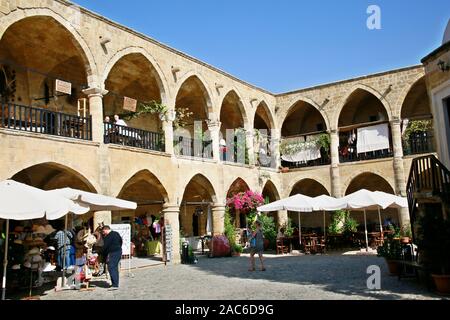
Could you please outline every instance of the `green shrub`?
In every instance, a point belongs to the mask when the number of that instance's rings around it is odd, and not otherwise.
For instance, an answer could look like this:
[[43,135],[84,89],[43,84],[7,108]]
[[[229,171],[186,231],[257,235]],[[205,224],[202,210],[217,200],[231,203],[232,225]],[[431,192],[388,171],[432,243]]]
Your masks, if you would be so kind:
[[273,217],[266,215],[263,214],[257,219],[261,222],[263,234],[265,239],[269,240],[270,246],[274,248],[276,240],[277,233],[276,226]]
[[235,228],[231,221],[230,213],[229,212],[229,208],[227,207],[225,211],[224,220],[224,233],[228,240],[231,248],[235,244],[236,238],[235,232]]

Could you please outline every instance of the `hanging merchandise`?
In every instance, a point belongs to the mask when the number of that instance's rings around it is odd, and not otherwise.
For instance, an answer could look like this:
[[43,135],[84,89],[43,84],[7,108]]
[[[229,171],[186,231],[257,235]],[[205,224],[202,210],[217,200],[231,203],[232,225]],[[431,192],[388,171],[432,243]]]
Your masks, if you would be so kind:
[[387,123],[383,123],[378,125],[366,127],[358,128],[357,135],[358,136],[357,143],[357,152],[361,153],[374,151],[388,149],[390,148],[389,139],[389,128]]

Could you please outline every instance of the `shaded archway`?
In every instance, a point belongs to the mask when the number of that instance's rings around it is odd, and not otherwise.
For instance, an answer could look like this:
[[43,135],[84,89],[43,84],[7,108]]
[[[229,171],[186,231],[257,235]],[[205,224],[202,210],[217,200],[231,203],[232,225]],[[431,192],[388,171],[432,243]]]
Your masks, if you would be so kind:
[[[61,164],[48,162],[31,166],[20,171],[13,175],[10,179],[44,190],[50,190],[68,187],[85,191],[96,193],[96,191],[92,183],[88,181],[88,179],[75,170]],[[90,221],[91,231],[93,227],[93,213],[90,212],[80,216],[70,216],[69,225],[80,225],[84,222]],[[63,226],[63,219],[62,218],[59,227]]]
[[[141,53],[130,53],[121,57],[113,66],[109,72],[105,82],[105,88],[109,92],[104,98],[104,115],[112,117],[115,114],[125,116],[129,111],[124,109],[124,99],[125,97],[137,100],[137,108],[142,103],[153,101],[161,102],[161,92],[163,89],[161,86],[161,80],[155,68],[149,60]],[[161,128],[161,122],[157,114],[149,114],[147,113],[136,118],[128,120],[127,124],[132,127],[154,132],[158,132]]]
[[[380,175],[370,172],[364,172],[353,178],[349,184],[345,192],[345,196],[361,189],[366,189],[370,191],[382,191],[388,193],[395,194],[394,190],[390,183]],[[367,213],[368,231],[379,231],[379,220],[377,211],[369,211],[368,209]],[[382,222],[390,218],[394,225],[400,226],[399,225],[398,209],[386,209],[380,211]],[[364,219],[362,211],[351,211],[352,217],[356,219],[359,224],[359,229],[364,231]]]
[[[317,140],[320,135],[325,133],[327,129],[327,122],[317,106],[303,100],[299,100],[290,107],[283,122],[281,130],[282,137],[281,148],[281,152],[282,166],[292,168],[329,164],[330,161],[329,148],[320,146],[309,142]],[[303,145],[302,151],[296,154],[292,154],[285,150],[287,145],[294,146]],[[303,150],[306,148],[311,151],[305,156]]]
[[401,112],[404,154],[414,154],[425,153],[434,151],[433,127],[432,116],[430,105],[430,101],[425,81],[425,77],[422,77],[412,85],[405,98],[402,105]]
[[[391,145],[392,147],[390,128],[388,123],[389,119],[388,110],[378,97],[366,90],[361,88],[356,88],[348,97],[344,105],[339,114],[338,120],[339,134],[339,149],[341,162],[365,160],[368,159],[388,157],[392,155]],[[378,130],[377,141],[372,141],[361,144],[364,139],[365,133],[371,130]],[[358,144],[358,134],[363,136],[359,136],[360,144]]]
[[148,240],[157,240],[158,236],[157,229],[153,228],[152,223],[160,219],[163,215],[162,211],[164,203],[168,201],[168,196],[165,188],[157,177],[148,170],[141,170],[130,177],[121,189],[118,195],[119,198],[136,202],[137,206],[136,210],[131,210],[116,212],[112,212],[112,222],[118,224],[123,223],[127,223],[131,225],[132,235],[132,240],[136,247],[138,256],[145,256],[149,254],[153,255],[155,252],[149,252],[145,246]]
[[[188,111],[191,115],[186,119],[182,120],[186,122],[183,126],[182,130],[178,130],[174,126],[174,131],[175,153],[183,155],[212,158],[212,144],[211,137],[204,134],[208,129],[207,121],[212,110],[211,99],[205,86],[198,77],[193,75],[187,78],[181,85],[177,93],[175,108],[177,114],[184,114]],[[199,141],[197,147],[194,141]]]
[[[241,178],[236,178],[230,186],[227,192],[227,198],[231,198],[233,195],[250,190],[250,189],[247,183]],[[230,215],[232,222],[238,228],[245,228],[246,226],[246,220],[244,215],[240,214],[239,210],[230,210]]]
[[[71,32],[55,19],[49,16],[31,16],[14,23],[5,31],[0,42],[0,71],[5,80],[0,82],[0,94],[2,102],[7,102],[20,105],[37,107],[73,115],[78,115],[78,100],[87,98],[82,92],[88,85],[88,78],[92,73],[92,68],[86,54]],[[63,93],[56,90],[56,79],[71,83],[70,93]],[[31,127],[32,117],[22,119],[19,115],[15,115],[16,119],[26,120]],[[27,114],[35,114],[35,110],[27,110]],[[51,122],[55,119],[46,119]]]
[[[311,197],[315,197],[321,195],[329,195],[329,193],[325,187],[319,182],[312,179],[306,178],[297,182],[293,187],[290,193],[290,196],[297,194],[301,194],[306,195]],[[302,230],[307,233],[311,231],[312,232],[322,232],[323,226],[323,215],[319,212],[314,212],[310,213],[301,213],[301,220]],[[299,214],[296,212],[288,211],[288,215],[297,227],[299,223],[298,218]],[[326,223],[328,226],[331,220],[330,215],[326,215]]]
[[[280,198],[278,191],[276,187],[273,183],[272,181],[268,180],[265,185],[262,191],[262,194],[265,201],[265,203],[270,203],[279,200]],[[263,213],[273,217],[276,224],[278,227],[278,216],[277,212],[270,212],[266,213]]]
[[271,135],[271,131],[274,127],[274,122],[269,109],[266,103],[263,100],[258,106],[255,113],[254,118],[253,125],[254,131],[253,135],[254,139],[254,151],[257,156],[256,162],[261,166],[266,167],[270,167],[272,163],[275,164],[275,161],[271,161],[272,152]]
[[204,176],[200,174],[197,174],[190,179],[184,190],[183,196],[180,208],[180,229],[183,236],[187,237],[195,249],[201,249],[201,244],[198,238],[191,238],[194,237],[200,237],[212,233],[212,220],[208,226],[208,213],[212,205],[216,200],[216,195],[213,187],[210,181]]

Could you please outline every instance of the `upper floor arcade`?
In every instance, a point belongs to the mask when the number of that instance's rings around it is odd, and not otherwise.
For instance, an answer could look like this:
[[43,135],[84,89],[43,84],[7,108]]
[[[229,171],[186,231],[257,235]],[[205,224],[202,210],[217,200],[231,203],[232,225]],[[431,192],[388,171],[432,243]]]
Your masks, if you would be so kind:
[[[80,140],[93,141],[99,144],[112,144],[135,149],[150,150],[189,159],[266,167],[277,169],[281,166],[293,168],[324,165],[428,152],[433,152],[432,118],[422,67],[416,66],[300,90],[290,93],[275,95],[246,83],[206,64],[126,28],[64,1],[54,1],[51,9],[34,0],[19,9],[11,3],[1,8],[0,25],[0,65],[1,127],[41,135],[59,136],[73,141]],[[115,115],[126,122],[113,123]]]

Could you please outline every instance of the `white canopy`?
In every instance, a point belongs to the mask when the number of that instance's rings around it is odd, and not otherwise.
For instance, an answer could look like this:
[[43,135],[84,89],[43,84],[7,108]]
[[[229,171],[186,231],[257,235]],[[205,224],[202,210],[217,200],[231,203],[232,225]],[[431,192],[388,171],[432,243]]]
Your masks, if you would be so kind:
[[296,194],[296,195],[283,199],[258,207],[257,210],[260,212],[266,212],[284,210],[294,211],[301,212],[311,212],[315,210],[314,199],[308,196],[300,194]]
[[11,180],[0,181],[0,218],[4,219],[21,220],[27,220],[41,218],[45,217],[49,220],[57,219],[70,212],[78,214],[86,213],[90,210],[56,194],[52,194],[40,189],[33,187]]
[[347,206],[345,202],[340,199],[335,198],[327,195],[321,195],[313,198],[315,207],[315,210],[326,211],[333,211],[342,209],[346,207]]
[[379,191],[375,191],[374,193],[378,196],[380,197],[384,197],[390,200],[391,202],[389,206],[387,207],[392,208],[408,208],[408,202],[406,197],[402,197],[392,194]]
[[109,211],[128,210],[133,210],[137,208],[137,203],[103,195],[70,188],[63,188],[61,189],[56,189],[48,191],[49,193],[56,194],[65,198],[73,201],[82,206],[87,208],[91,211]]
[[393,202],[393,198],[387,195],[389,194],[380,192],[378,193],[374,192],[364,189],[363,188],[340,199],[346,206],[347,209],[358,210],[375,210],[379,208],[385,209],[390,206]]

